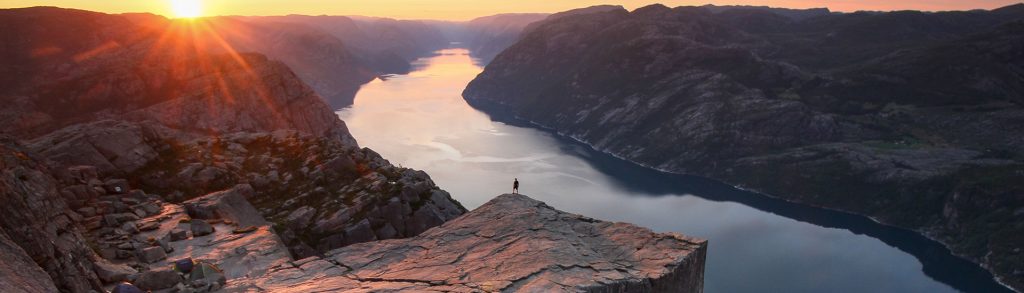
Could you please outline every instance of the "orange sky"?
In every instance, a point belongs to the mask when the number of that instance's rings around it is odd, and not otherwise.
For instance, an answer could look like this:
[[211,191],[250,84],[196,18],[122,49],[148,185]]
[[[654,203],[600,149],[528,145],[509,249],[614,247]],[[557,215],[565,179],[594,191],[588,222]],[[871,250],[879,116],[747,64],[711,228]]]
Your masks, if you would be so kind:
[[[344,0],[202,0],[202,15],[282,15],[286,14],[329,15],[361,15],[411,19],[431,19],[464,20],[475,17],[508,12],[554,12],[600,4],[619,4],[631,9],[654,3],[662,3],[669,6],[713,4],[724,5],[738,4],[796,8],[827,7],[836,11],[879,10],[947,10],[990,9],[1022,2],[1018,0],[826,0],[822,1],[800,0],[676,0],[656,1],[634,0],[417,0],[376,0],[366,1]],[[0,0],[0,7],[6,8],[36,6],[55,6],[113,13],[128,12],[149,12],[174,17],[169,0]]]

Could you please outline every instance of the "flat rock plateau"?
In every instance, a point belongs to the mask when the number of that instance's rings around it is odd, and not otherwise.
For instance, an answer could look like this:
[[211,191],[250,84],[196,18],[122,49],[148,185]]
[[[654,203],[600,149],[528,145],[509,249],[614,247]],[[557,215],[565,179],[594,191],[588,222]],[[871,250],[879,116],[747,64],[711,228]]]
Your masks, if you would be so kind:
[[324,257],[314,257],[282,263],[272,267],[266,275],[229,281],[227,292],[284,292],[341,291],[370,292],[379,291],[498,292],[702,292],[707,241],[671,233],[658,233],[630,224],[601,221],[557,210],[541,202],[520,194],[505,194],[497,197],[475,210],[415,237],[357,244],[328,252]]

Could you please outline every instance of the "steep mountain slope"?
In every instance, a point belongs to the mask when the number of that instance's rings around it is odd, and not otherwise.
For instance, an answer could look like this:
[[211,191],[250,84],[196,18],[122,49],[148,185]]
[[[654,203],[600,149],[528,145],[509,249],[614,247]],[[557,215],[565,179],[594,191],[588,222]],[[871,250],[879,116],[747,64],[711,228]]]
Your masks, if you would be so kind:
[[379,73],[404,73],[410,70],[410,62],[420,57],[426,56],[436,50],[447,47],[449,41],[434,25],[426,22],[350,16],[322,16],[288,15],[286,16],[244,17],[239,18],[250,22],[268,24],[266,25],[288,23],[308,26],[335,37],[345,43],[353,56],[363,64]]
[[521,33],[529,24],[546,18],[549,14],[537,13],[514,13],[512,14],[500,14],[476,18],[464,23],[458,24],[464,28],[458,39],[464,43],[462,45],[469,49],[473,55],[486,63],[493,59],[501,51],[515,43],[519,38]]
[[366,44],[364,48],[368,50],[378,50],[389,51],[410,61],[426,56],[439,49],[449,47],[449,41],[444,36],[439,29],[424,22],[416,20],[399,20],[387,18],[356,16],[346,16],[353,20],[363,33],[364,38],[357,43]]
[[[220,24],[238,29],[239,25],[200,21],[168,25],[163,30],[116,15],[55,8],[0,9],[0,43],[4,43],[0,67],[5,71],[0,97],[0,122],[17,141],[4,139],[1,156],[3,216],[0,230],[50,276],[54,287],[69,292],[101,291],[100,285],[121,280],[131,268],[105,264],[109,261],[127,262],[146,275],[160,268],[147,265],[160,258],[166,246],[137,234],[154,226],[142,219],[160,212],[160,202],[180,202],[213,193],[246,193],[245,199],[260,207],[260,216],[268,218],[293,256],[304,257],[355,243],[415,235],[464,213],[465,209],[421,172],[394,166],[369,149],[359,147],[329,105],[284,64],[257,53],[240,53],[218,44],[214,33],[192,35],[176,30],[189,29],[200,33]],[[15,275],[0,275],[1,283],[25,283]],[[4,248],[4,254],[19,255],[17,249]],[[46,282],[21,286],[50,287]],[[297,216],[305,225],[295,224]]]
[[[273,21],[268,19],[240,17],[214,17],[191,20],[169,20],[159,16],[144,14],[130,14],[124,16],[162,36],[161,42],[208,52],[221,54],[236,53],[259,53],[284,63],[296,73],[304,82],[308,84],[335,109],[349,105],[359,87],[382,73],[367,61],[359,58],[348,43],[317,28],[298,23]],[[402,59],[396,57],[391,61],[405,63]]]
[[666,171],[706,175],[791,200],[859,213],[896,225],[920,231],[949,245],[955,252],[983,264],[1016,289],[1024,288],[1024,195],[1024,77],[1024,42],[1019,5],[992,11],[926,13],[911,12],[831,14],[739,7],[668,7],[653,5],[629,12],[619,8],[590,13],[577,11],[532,25],[517,43],[497,56],[462,94],[471,104],[494,111],[506,111],[629,160]]

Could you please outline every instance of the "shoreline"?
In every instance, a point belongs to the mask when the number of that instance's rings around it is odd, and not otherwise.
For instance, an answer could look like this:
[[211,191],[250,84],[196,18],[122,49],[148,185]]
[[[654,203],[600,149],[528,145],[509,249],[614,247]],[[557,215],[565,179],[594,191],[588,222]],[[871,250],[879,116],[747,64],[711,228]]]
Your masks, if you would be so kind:
[[[913,233],[940,245],[952,256],[969,262],[980,268],[992,276],[994,282],[1012,292],[1019,292],[1003,281],[1002,277],[993,270],[987,264],[954,251],[949,244],[942,241],[926,231],[908,228],[885,222],[871,216],[853,212],[839,208],[829,207],[806,203],[772,195],[754,188],[699,174],[676,172],[655,167],[642,163],[634,161],[619,154],[598,148],[592,144],[572,135],[567,134],[556,129],[520,116],[514,113],[508,112],[499,114],[505,116],[530,127],[576,143],[584,146],[597,153],[604,154],[630,164],[667,175],[680,176],[691,176],[708,180],[729,186],[735,189],[748,192],[763,197],[797,205],[846,214],[867,219],[877,224],[887,227],[894,228]],[[463,98],[470,106],[488,115],[494,120],[496,114],[490,111],[507,111],[507,110],[489,107],[494,106],[507,107],[508,104],[495,101],[476,99]],[[508,124],[506,121],[496,120],[496,121]],[[518,126],[513,124],[509,125]]]

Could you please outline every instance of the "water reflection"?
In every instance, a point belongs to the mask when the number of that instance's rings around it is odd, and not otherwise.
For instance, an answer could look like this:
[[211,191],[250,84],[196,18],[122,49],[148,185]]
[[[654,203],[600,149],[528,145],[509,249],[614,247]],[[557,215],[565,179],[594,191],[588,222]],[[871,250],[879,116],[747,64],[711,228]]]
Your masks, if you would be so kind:
[[453,49],[420,61],[413,72],[369,83],[358,92],[353,106],[339,112],[361,144],[373,148],[394,163],[427,171],[435,181],[470,209],[478,206],[496,195],[511,191],[512,177],[519,177],[522,192],[559,208],[601,219],[631,222],[660,231],[674,231],[710,240],[705,289],[709,292],[895,292],[1006,291],[977,266],[951,256],[943,246],[908,231],[879,225],[864,217],[798,205],[740,190],[700,177],[673,175],[646,169],[592,150],[587,146],[527,126],[512,117],[488,110],[491,116],[468,106],[459,95],[467,82],[481,71],[463,50]]

